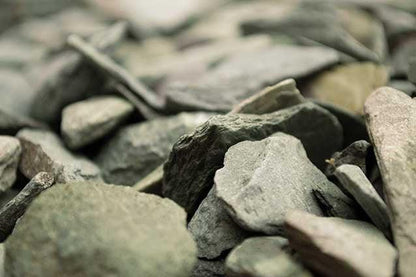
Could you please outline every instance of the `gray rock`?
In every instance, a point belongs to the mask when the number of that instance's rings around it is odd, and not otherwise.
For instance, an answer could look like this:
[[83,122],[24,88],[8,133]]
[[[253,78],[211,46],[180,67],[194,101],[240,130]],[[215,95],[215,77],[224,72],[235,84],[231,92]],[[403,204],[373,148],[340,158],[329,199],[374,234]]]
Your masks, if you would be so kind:
[[348,201],[347,197],[339,190],[337,186],[329,181],[321,171],[310,162],[300,140],[292,136],[282,133],[278,133],[260,141],[244,141],[230,147],[225,155],[223,168],[217,170],[214,180],[216,187],[217,197],[224,201],[226,210],[238,224],[249,230],[269,234],[284,234],[283,226],[286,213],[293,209],[303,210],[318,215],[324,214],[313,196],[312,190],[318,188],[330,194],[335,195]]
[[[412,83],[416,84],[416,54],[411,60],[409,65],[408,76],[409,81],[414,82]],[[416,90],[415,88],[413,91],[413,94]]]
[[387,35],[389,39],[394,39],[398,37],[396,36],[408,34],[416,31],[416,17],[412,14],[404,10],[397,9],[390,7],[386,5],[375,5],[372,10],[375,14],[383,23]]
[[387,238],[391,238],[390,223],[387,207],[373,186],[359,167],[355,165],[345,164],[338,167],[335,171],[335,175],[340,182],[343,188],[349,192],[360,205],[370,218],[375,225],[385,234]]
[[1,243],[0,246],[0,276],[4,276],[4,268],[5,252],[5,248],[4,243]]
[[21,151],[21,146],[19,140],[13,137],[5,136],[0,136],[0,193],[5,191],[13,185],[16,179],[16,175],[18,164],[20,159]]
[[291,248],[295,249],[304,263],[324,276],[339,276],[343,277],[356,276],[371,276],[390,277],[394,276],[395,267],[397,252],[395,249],[379,230],[372,225],[364,222],[337,218],[326,218],[320,217],[303,212],[296,211],[288,215],[286,222],[286,229]]
[[287,79],[273,86],[267,87],[259,92],[244,100],[233,108],[230,113],[260,114],[270,113],[279,110],[286,108],[305,102],[305,100],[296,87],[296,83],[294,79]]
[[265,49],[246,53],[236,54],[227,59],[209,72],[196,80],[192,80],[189,82],[181,82],[173,83],[165,89],[167,96],[167,107],[173,110],[202,110],[228,112],[237,104],[265,86],[276,83],[287,78],[297,78],[304,77],[340,61],[338,55],[335,51],[322,47],[306,47],[283,45],[278,45]]
[[198,260],[194,268],[191,276],[194,277],[221,277],[225,276],[225,261],[224,259],[216,260],[212,260],[198,259]]
[[223,203],[217,197],[215,194],[215,186],[214,186],[200,205],[189,223],[188,228],[197,244],[198,250],[198,257],[202,258],[213,259],[218,257],[225,251],[231,249],[245,239],[249,234],[249,233],[236,224],[223,207]]
[[61,130],[65,143],[72,149],[78,149],[101,138],[113,130],[134,111],[134,107],[128,102],[121,98],[113,96],[103,96],[99,97],[96,97],[69,105],[63,111],[62,115]]
[[66,183],[72,181],[95,180],[100,178],[100,171],[98,167],[86,158],[78,155],[73,154],[67,150],[58,136],[50,131],[31,129],[22,129],[17,135],[22,146],[22,154],[19,169],[26,177],[31,179],[38,173],[43,171],[53,174],[57,183]]
[[163,163],[143,178],[132,187],[139,192],[143,192],[150,193],[162,196],[163,174]]
[[392,49],[391,60],[391,76],[400,78],[407,77],[410,67],[410,63],[416,55],[416,35],[409,35],[397,42],[397,45]]
[[346,164],[350,164],[358,166],[366,175],[367,169],[366,160],[368,153],[371,144],[364,140],[360,140],[351,144],[343,150],[339,152],[334,153],[331,158],[327,161],[328,163],[325,173],[327,176],[332,175],[337,167]]
[[[213,178],[216,170],[222,167],[224,156],[229,147],[244,140],[260,140],[276,132],[281,131],[293,135],[301,140],[311,160],[316,164],[322,166],[325,158],[329,156],[342,145],[342,129],[335,117],[325,110],[311,103],[305,103],[273,113],[262,115],[234,114],[214,117],[198,128],[193,133],[183,137],[175,143],[169,158],[164,167],[164,177],[163,194],[172,199],[186,209],[188,213],[192,214],[213,185]],[[317,128],[321,132],[316,132]]]
[[176,277],[189,276],[196,261],[196,247],[185,227],[186,214],[181,208],[171,201],[152,195],[135,192],[132,188],[95,183],[76,183],[58,184],[40,195],[27,210],[6,242],[6,276],[75,276],[81,273],[85,276],[178,276]]
[[201,113],[183,113],[178,115],[169,117],[152,120],[123,127],[105,144],[95,160],[102,170],[103,177],[107,182],[122,185],[132,186],[158,167],[166,160],[173,145],[179,137],[193,130],[199,125],[205,122],[213,114]]
[[365,106],[367,128],[374,146],[377,161],[384,184],[384,188],[387,204],[388,202],[391,219],[394,240],[399,251],[399,275],[404,276],[416,276],[416,268],[413,263],[416,259],[416,224],[415,203],[416,193],[415,189],[416,171],[415,163],[416,151],[416,142],[414,138],[416,137],[416,100],[401,92],[391,88],[384,87],[377,90],[367,99]]
[[[416,85],[412,83],[410,79],[411,79],[410,75],[411,69],[411,65],[409,70],[410,70],[408,74],[409,81],[405,80],[395,79],[390,81],[387,86],[403,92],[412,97],[416,96]],[[416,83],[416,77],[415,75],[415,80],[412,82]]]
[[232,250],[226,260],[226,274],[230,277],[238,277],[242,276],[251,277],[288,277],[293,276],[312,277],[312,274],[286,252],[285,248],[289,247],[287,239],[276,236],[274,237],[255,237],[247,239],[241,244]]

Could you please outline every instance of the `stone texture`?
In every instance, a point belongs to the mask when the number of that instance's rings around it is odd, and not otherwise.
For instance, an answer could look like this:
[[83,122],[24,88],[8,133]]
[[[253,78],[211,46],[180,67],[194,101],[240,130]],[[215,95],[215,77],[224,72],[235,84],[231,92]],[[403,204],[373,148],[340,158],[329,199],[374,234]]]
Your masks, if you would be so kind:
[[140,192],[152,193],[153,194],[162,195],[163,175],[163,163],[143,178],[133,186],[134,189]]
[[18,164],[20,159],[21,151],[21,146],[19,140],[13,137],[5,136],[0,136],[0,193],[5,191],[11,187],[14,183],[16,179],[16,175]]
[[255,237],[247,239],[231,251],[226,260],[226,272],[227,276],[234,277],[244,276],[249,277],[288,277],[292,276],[307,277],[312,277],[313,275],[292,257],[288,253],[288,242],[286,238],[275,236],[269,237]]
[[186,213],[172,201],[155,196],[136,192],[131,188],[95,183],[69,183],[67,184],[58,184],[41,194],[32,204],[21,219],[6,243],[6,276],[75,276],[81,274],[85,276],[178,276],[176,277],[189,276],[196,261],[196,247],[185,227]]
[[[342,129],[335,117],[325,110],[311,103],[305,103],[287,109],[264,115],[235,114],[222,116],[215,116],[198,128],[193,133],[183,137],[175,143],[169,158],[164,167],[164,181],[163,192],[165,196],[170,198],[185,208],[188,213],[192,214],[213,185],[213,178],[216,170],[222,167],[223,158],[229,147],[241,141],[248,140],[260,140],[276,132],[281,131],[293,135],[301,140],[311,160],[319,166],[323,166],[324,159],[329,156],[342,145]],[[316,132],[317,128],[321,132]]]
[[375,225],[385,234],[387,238],[391,238],[390,223],[387,207],[373,186],[359,167],[355,165],[345,164],[338,167],[335,171],[335,175],[343,188],[349,192],[367,214]]
[[395,243],[399,251],[399,274],[404,277],[416,275],[416,268],[414,264],[416,257],[416,224],[415,205],[416,191],[415,187],[416,173],[415,159],[416,155],[416,116],[416,100],[401,92],[391,88],[384,87],[377,90],[368,98],[365,105],[366,121],[369,134],[373,143],[377,161],[383,181],[385,194],[389,208],[391,219],[393,235]]
[[0,246],[0,276],[4,276],[4,268],[5,252],[5,248],[4,243],[1,243]]
[[211,260],[199,259],[198,260],[194,268],[191,276],[194,277],[223,277],[225,273],[225,263],[224,259],[215,260]]
[[303,212],[296,211],[288,215],[286,222],[286,228],[290,244],[299,254],[303,262],[324,276],[370,276],[383,276],[390,277],[394,276],[396,258],[397,252],[395,249],[379,230],[372,225],[364,222],[337,218],[326,218],[320,217]]
[[292,136],[282,133],[277,133],[270,137],[259,141],[244,141],[230,147],[225,155],[223,168],[217,170],[214,180],[217,188],[217,195],[224,203],[227,211],[235,221],[249,230],[269,234],[284,234],[283,226],[286,213],[293,209],[297,209],[320,215],[324,214],[313,196],[312,190],[319,188],[325,193],[337,196],[346,202],[350,199],[339,190],[337,186],[329,181],[321,171],[310,162],[300,140]]
[[358,166],[362,171],[365,175],[367,172],[367,166],[366,161],[371,144],[364,140],[360,140],[351,144],[340,152],[335,152],[332,156],[327,162],[328,164],[325,173],[328,176],[333,174],[336,168],[344,164],[350,164]]
[[164,90],[167,95],[167,107],[173,110],[202,110],[228,112],[232,107],[262,88],[266,85],[274,84],[287,78],[297,78],[304,77],[331,65],[338,62],[339,58],[337,53],[331,49],[320,47],[307,47],[283,45],[278,45],[269,48],[247,53],[237,53],[224,61],[210,71],[199,78],[191,80],[190,82],[179,82],[173,83]]
[[61,126],[61,132],[66,145],[72,149],[77,149],[95,141],[104,136],[113,130],[134,111],[134,107],[129,102],[121,98],[113,96],[103,96],[101,97],[96,97],[69,105],[63,110]]
[[43,171],[48,172],[54,175],[55,179],[58,183],[66,183],[72,181],[95,180],[100,178],[100,171],[98,167],[86,158],[79,155],[73,154],[67,150],[57,135],[50,131],[31,129],[22,129],[17,135],[22,146],[22,154],[19,169],[26,177],[31,179],[38,173]]
[[177,141],[179,137],[193,130],[199,125],[207,121],[212,114],[202,113],[183,113],[176,116],[167,117],[130,125],[121,128],[102,148],[96,159],[97,164],[99,165],[103,173],[103,177],[107,182],[122,185],[133,185],[155,169],[165,161],[168,156],[173,144]]
[[363,110],[364,102],[374,89],[386,85],[388,78],[388,73],[385,67],[371,63],[349,63],[351,64],[341,65],[330,71],[322,73],[311,82],[308,89],[308,93],[313,97],[321,101],[330,103],[338,106],[356,114],[362,114]]
[[249,233],[236,224],[223,207],[222,201],[216,197],[215,186],[210,191],[207,196],[202,202],[196,211],[188,226],[189,230],[197,244],[198,250],[198,257],[202,258],[213,259],[218,257],[227,250],[231,249],[245,239],[249,234]]

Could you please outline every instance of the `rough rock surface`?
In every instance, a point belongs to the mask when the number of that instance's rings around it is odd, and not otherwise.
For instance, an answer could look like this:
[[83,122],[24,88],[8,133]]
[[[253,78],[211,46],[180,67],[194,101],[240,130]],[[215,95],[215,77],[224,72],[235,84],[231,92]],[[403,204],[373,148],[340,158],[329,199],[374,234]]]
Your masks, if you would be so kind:
[[5,191],[13,185],[16,179],[16,175],[18,164],[20,159],[21,151],[21,146],[19,140],[13,137],[7,136],[0,136],[0,193]]
[[194,268],[191,276],[194,277],[221,277],[225,276],[225,263],[224,259],[215,260],[211,260],[199,259],[198,260]]
[[249,233],[236,224],[223,207],[223,203],[217,197],[215,194],[215,186],[214,186],[200,205],[189,223],[188,228],[197,244],[198,250],[198,257],[212,259],[220,256],[225,251],[232,248],[244,240],[249,234]]
[[113,130],[125,119],[133,112],[134,108],[129,102],[121,98],[113,96],[104,96],[100,97],[96,97],[69,105],[64,109],[62,114],[61,131],[64,141],[69,148],[74,149],[80,148],[104,136]]
[[226,260],[226,272],[227,276],[232,277],[246,276],[247,277],[289,277],[293,276],[306,277],[312,277],[313,275],[299,263],[287,253],[288,242],[286,238],[275,236],[271,236],[269,237],[255,237],[246,239],[246,240],[231,251]]
[[73,276],[81,274],[87,276],[175,276],[180,277],[189,276],[196,261],[196,247],[185,227],[186,213],[172,201],[156,196],[135,192],[132,188],[87,182],[81,183],[58,184],[41,194],[32,204],[21,219],[6,243],[6,275],[11,276]]
[[172,146],[178,139],[181,136],[193,130],[199,125],[205,122],[213,114],[201,113],[183,113],[176,116],[167,117],[130,125],[123,127],[105,144],[95,160],[102,170],[103,177],[107,182],[122,185],[133,185],[164,162],[168,156]]
[[95,180],[100,178],[100,171],[98,167],[86,158],[78,155],[73,154],[67,150],[57,135],[49,131],[32,129],[22,129],[17,135],[22,146],[22,154],[19,169],[26,177],[31,179],[38,173],[42,171],[52,173],[58,183],[66,183],[72,181]]
[[278,45],[270,48],[249,53],[235,54],[206,74],[199,78],[188,83],[184,82],[173,83],[166,88],[167,98],[167,106],[174,110],[202,110],[228,112],[237,104],[265,86],[274,84],[287,78],[298,78],[306,76],[338,62],[338,54],[331,49],[320,47],[304,47],[298,46]]
[[323,192],[343,198],[348,201],[347,196],[342,193],[337,186],[329,181],[323,173],[310,162],[300,140],[292,136],[282,133],[278,133],[260,141],[243,141],[229,148],[224,159],[224,167],[217,171],[214,178],[217,195],[225,204],[225,208],[235,221],[249,230],[270,234],[284,234],[283,226],[286,213],[293,209],[298,209],[318,215],[324,214],[313,195],[313,189],[320,188]]
[[288,215],[286,222],[286,229],[291,248],[295,249],[305,263],[316,271],[324,276],[339,276],[343,277],[356,276],[370,276],[390,277],[394,276],[397,251],[377,228],[370,224],[359,221],[336,218],[326,218],[320,217],[303,212],[295,211]]
[[[341,138],[342,129],[335,117],[325,110],[311,103],[306,103],[265,115],[237,114],[213,117],[194,131],[194,133],[184,136],[176,142],[164,167],[164,179],[163,192],[165,196],[170,198],[185,208],[187,212],[192,214],[213,185],[213,178],[216,170],[222,167],[223,158],[229,147],[244,140],[260,140],[276,132],[281,131],[293,135],[301,140],[310,159],[316,164],[322,166],[326,157],[328,157],[342,145]],[[321,132],[315,132],[318,128]]]
[[391,237],[389,217],[387,207],[386,205],[373,186],[359,167],[355,165],[345,164],[336,168],[335,174],[344,189],[347,190],[360,205],[370,218],[375,225],[389,238]]
[[377,90],[367,99],[365,106],[367,128],[374,146],[374,149],[384,185],[385,195],[389,206],[394,240],[399,251],[399,274],[405,277],[416,276],[416,268],[414,264],[416,257],[416,215],[415,211],[416,185],[416,142],[414,139],[416,135],[416,100],[401,92],[391,88],[384,87]]

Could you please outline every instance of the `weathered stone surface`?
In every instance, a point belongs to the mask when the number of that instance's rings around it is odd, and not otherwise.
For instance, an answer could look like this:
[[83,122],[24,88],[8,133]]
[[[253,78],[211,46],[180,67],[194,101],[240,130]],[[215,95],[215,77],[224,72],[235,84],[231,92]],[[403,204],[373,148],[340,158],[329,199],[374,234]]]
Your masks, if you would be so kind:
[[[213,178],[216,170],[222,167],[223,158],[229,147],[241,141],[248,140],[260,140],[276,132],[281,131],[293,135],[301,140],[311,160],[316,164],[322,166],[325,158],[329,156],[340,147],[342,129],[335,117],[325,110],[311,103],[306,103],[269,114],[263,115],[234,114],[214,117],[198,128],[193,133],[183,137],[175,143],[169,158],[164,167],[164,181],[163,192],[165,196],[170,198],[185,208],[191,215],[196,209],[202,199],[208,192],[213,184]],[[317,128],[321,132],[316,132]]]
[[335,195],[348,201],[347,197],[339,190],[337,186],[329,181],[322,172],[310,162],[300,140],[292,136],[282,133],[277,133],[270,137],[259,141],[244,141],[230,147],[225,155],[223,168],[217,170],[214,178],[217,195],[225,204],[225,208],[235,221],[249,230],[269,234],[284,234],[283,225],[286,213],[293,209],[303,210],[318,215],[324,214],[313,196],[312,190],[319,188],[328,194]]
[[213,260],[198,259],[198,260],[194,268],[191,276],[194,277],[221,277],[225,276],[225,259]]
[[38,173],[43,171],[48,172],[53,174],[57,182],[64,183],[72,181],[79,181],[100,179],[100,171],[98,167],[90,161],[84,157],[70,153],[65,147],[57,135],[52,132],[44,130],[28,129],[22,129],[17,135],[22,146],[22,154],[19,169],[26,177],[31,179]]
[[227,276],[234,277],[244,276],[251,277],[283,277],[296,276],[309,277],[314,276],[286,252],[285,248],[288,248],[288,242],[285,238],[276,236],[272,237],[255,237],[247,239],[231,251],[226,260],[226,272]]
[[132,187],[139,192],[143,192],[155,194],[162,196],[163,174],[163,164],[159,166],[143,178]]
[[11,276],[72,276],[81,274],[87,276],[111,276],[189,276],[196,261],[196,247],[185,227],[186,213],[172,201],[155,196],[136,192],[131,188],[89,182],[81,183],[58,184],[43,193],[32,203],[6,243],[6,275]]
[[415,159],[416,155],[416,110],[416,100],[401,92],[391,88],[384,87],[377,90],[368,98],[365,105],[366,121],[369,134],[373,143],[377,161],[384,184],[384,189],[387,200],[389,206],[394,240],[399,252],[399,274],[404,277],[416,275],[416,268],[413,263],[416,259],[416,222],[415,205],[416,191],[415,187],[416,173]]
[[134,108],[129,102],[121,98],[113,96],[103,96],[101,97],[96,97],[69,105],[63,110],[61,126],[61,132],[66,143],[71,149],[77,149],[97,140],[113,130],[125,119],[133,112]]
[[102,171],[103,177],[107,182],[122,185],[133,185],[159,166],[165,161],[172,146],[179,137],[191,131],[196,127],[206,121],[212,115],[205,113],[184,113],[178,115],[126,126],[119,130],[103,147],[96,160]]
[[387,207],[373,186],[359,167],[355,165],[345,164],[336,168],[335,173],[343,188],[349,192],[360,205],[370,218],[375,225],[385,234],[387,238],[391,238],[390,223]]
[[225,251],[232,248],[244,240],[249,234],[249,233],[236,224],[223,207],[223,203],[215,194],[215,185],[210,191],[207,196],[202,202],[196,211],[189,224],[188,228],[197,244],[198,250],[198,257],[210,259],[213,259],[220,256]]
[[324,276],[381,276],[390,277],[394,276],[395,265],[397,253],[395,249],[379,230],[372,225],[364,222],[337,218],[326,218],[320,217],[303,212],[295,211],[288,215],[285,226],[290,244],[300,255],[303,262]]
[[335,63],[339,60],[337,53],[330,49],[322,47],[307,47],[283,45],[278,45],[269,48],[248,53],[236,54],[227,59],[208,73],[197,79],[190,82],[181,82],[173,83],[165,89],[167,96],[167,104],[170,109],[177,110],[197,110],[220,111],[225,112],[230,111],[232,107],[262,88],[266,85],[274,84],[287,78],[297,78],[306,76],[322,69]]
[[0,193],[5,191],[13,185],[16,179],[16,175],[18,164],[20,159],[21,151],[21,146],[19,140],[13,137],[5,136],[0,136]]
[[338,106],[356,114],[362,114],[363,110],[364,102],[374,89],[386,85],[388,78],[388,74],[385,67],[371,63],[353,63],[345,65],[341,65],[330,71],[322,73],[309,84],[308,92],[313,97],[321,101],[330,103]]
[[351,144],[343,150],[339,152],[334,153],[331,158],[327,162],[328,164],[325,173],[327,176],[332,175],[337,167],[346,164],[350,164],[358,166],[366,175],[367,171],[367,167],[366,160],[368,153],[371,144],[364,140],[360,140]]
[[296,87],[296,82],[292,79],[287,79],[273,86],[267,87],[259,92],[241,102],[232,109],[230,113],[262,114],[269,113],[286,108],[305,102],[305,100]]

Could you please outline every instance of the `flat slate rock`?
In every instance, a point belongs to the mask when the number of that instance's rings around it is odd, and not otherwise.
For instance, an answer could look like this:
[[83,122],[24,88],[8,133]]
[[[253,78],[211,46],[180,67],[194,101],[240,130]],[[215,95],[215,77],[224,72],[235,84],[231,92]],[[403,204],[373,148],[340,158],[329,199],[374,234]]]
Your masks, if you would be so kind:
[[107,182],[115,184],[132,186],[163,163],[167,158],[172,147],[179,137],[194,130],[197,126],[205,122],[213,114],[201,113],[183,113],[178,115],[152,120],[123,127],[104,145],[95,160],[102,170],[103,177]]
[[4,192],[12,186],[16,180],[16,176],[18,164],[20,159],[21,151],[21,146],[19,140],[13,137],[7,136],[0,136],[0,193]]
[[[325,110],[312,103],[306,103],[272,113],[263,115],[233,114],[221,116],[215,116],[199,127],[191,134],[182,137],[174,144],[168,160],[164,167],[164,177],[163,194],[183,206],[191,216],[213,185],[213,178],[216,170],[222,167],[224,156],[229,147],[244,140],[260,140],[276,132],[281,131],[293,135],[301,140],[311,160],[319,166],[323,166],[325,158],[328,157],[342,145],[342,129],[334,116]],[[317,128],[321,132],[316,132]]]
[[226,210],[238,224],[251,231],[272,234],[284,235],[283,225],[286,213],[293,209],[298,209],[318,215],[324,215],[313,194],[313,189],[320,188],[323,192],[343,198],[347,203],[348,197],[342,193],[336,185],[330,182],[322,172],[309,160],[300,140],[290,135],[282,133],[277,133],[270,137],[259,141],[244,141],[230,147],[225,155],[223,168],[217,170],[214,179],[218,198],[224,201]]
[[225,275],[225,260],[223,259],[214,260],[198,259],[198,260],[194,268],[191,276],[194,277],[224,277]]
[[186,215],[183,210],[172,201],[148,194],[138,193],[131,188],[90,182],[58,184],[43,193],[32,203],[6,243],[6,276],[73,276],[81,273],[87,276],[175,276],[180,277],[189,276],[196,261],[196,247],[185,227]]
[[278,45],[265,49],[246,53],[236,54],[227,59],[209,72],[196,80],[189,82],[181,82],[173,83],[165,89],[167,100],[167,108],[174,110],[200,110],[228,112],[237,104],[265,86],[274,84],[287,78],[297,78],[304,77],[336,63],[339,61],[338,53],[328,48],[320,47],[307,47],[284,45]]
[[17,135],[22,147],[22,154],[19,169],[27,178],[31,179],[38,173],[43,171],[48,172],[53,174],[55,179],[58,183],[66,183],[72,181],[94,180],[101,179],[99,169],[96,165],[86,158],[79,155],[73,154],[66,149],[63,143],[57,135],[50,131],[31,129],[22,129]]
[[289,277],[293,276],[306,277],[312,277],[313,275],[291,256],[288,253],[288,240],[282,237],[274,236],[266,237],[255,237],[246,239],[246,240],[231,251],[226,260],[226,275],[230,277],[238,277],[242,276],[249,277]]
[[394,240],[399,251],[399,274],[405,277],[416,276],[416,268],[413,263],[416,259],[416,222],[415,205],[416,191],[415,187],[416,173],[415,161],[416,153],[416,142],[414,139],[416,136],[416,100],[401,92],[391,88],[384,87],[375,91],[366,101],[365,108],[367,128],[374,146],[374,149],[382,178],[384,183],[384,190],[390,212]]
[[202,202],[196,211],[189,224],[188,228],[194,239],[197,244],[198,250],[198,257],[202,258],[213,259],[218,257],[227,250],[231,249],[249,236],[249,233],[236,224],[226,211],[221,200],[216,197],[215,186],[210,191],[207,196]]
[[302,261],[307,265],[323,276],[337,276],[346,277],[355,276],[370,277],[374,276],[387,277],[392,277],[395,273],[395,267],[397,254],[396,250],[378,229],[372,225],[364,222],[337,218],[328,218],[320,217],[303,212],[295,211],[288,215],[285,225],[290,245],[299,254]]
[[62,114],[61,131],[64,141],[69,148],[74,149],[80,148],[101,138],[113,130],[134,111],[134,107],[129,102],[121,98],[113,96],[102,96],[100,97],[95,97],[69,105],[65,107]]
[[359,167],[355,165],[345,164],[336,168],[335,175],[344,189],[349,192],[367,214],[375,225],[381,231],[385,234],[387,238],[391,238],[390,223],[387,206],[386,205],[373,186]]

